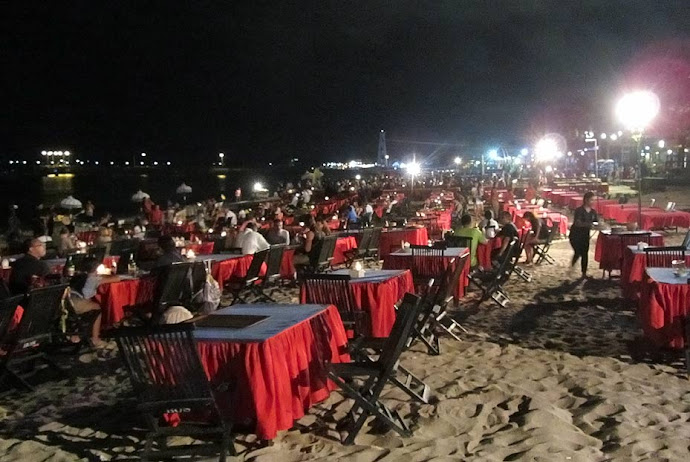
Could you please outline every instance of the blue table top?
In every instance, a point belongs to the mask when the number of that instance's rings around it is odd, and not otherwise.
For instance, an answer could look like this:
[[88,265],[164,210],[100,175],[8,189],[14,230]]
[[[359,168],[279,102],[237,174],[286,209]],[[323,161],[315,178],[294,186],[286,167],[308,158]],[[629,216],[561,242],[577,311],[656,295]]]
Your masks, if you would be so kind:
[[[362,283],[383,282],[399,276],[409,270],[366,270],[364,276],[360,278],[352,278],[351,283]],[[334,271],[328,274],[343,275],[350,275],[350,270],[346,269],[343,269]]]
[[196,339],[202,341],[222,341],[248,343],[265,341],[298,324],[315,316],[325,311],[329,306],[308,304],[303,305],[259,304],[237,304],[215,311],[211,316],[222,315],[253,315],[268,316],[268,318],[248,327],[237,329],[233,328],[197,327],[194,333]]
[[[464,247],[449,247],[444,250],[444,257],[458,257],[465,254],[469,252],[469,249]],[[388,255],[392,256],[411,256],[413,250],[409,248],[404,249],[400,249]]]
[[684,276],[676,276],[674,273],[672,268],[665,268],[647,267],[646,271],[649,277],[660,283],[678,285],[687,285],[690,277],[690,272]]

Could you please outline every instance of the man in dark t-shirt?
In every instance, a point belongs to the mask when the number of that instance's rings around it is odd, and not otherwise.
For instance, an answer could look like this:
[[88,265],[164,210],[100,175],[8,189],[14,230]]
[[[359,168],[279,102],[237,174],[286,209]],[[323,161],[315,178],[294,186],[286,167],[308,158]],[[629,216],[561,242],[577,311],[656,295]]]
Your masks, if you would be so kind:
[[587,277],[588,258],[588,254],[590,242],[590,230],[598,224],[598,217],[597,213],[592,207],[594,196],[593,192],[587,192],[583,197],[583,205],[574,210],[574,220],[570,230],[569,239],[574,252],[571,264],[571,267],[575,265],[578,259],[581,259],[581,269],[583,278]]
[[502,227],[496,236],[502,240],[501,248],[495,249],[492,253],[492,260],[501,260],[506,257],[508,257],[506,250],[513,238],[518,239],[519,237],[519,233],[517,228],[513,222],[511,214],[506,211],[504,211],[499,214],[499,223]]
[[46,248],[44,243],[38,239],[32,239],[25,242],[25,255],[17,260],[12,265],[12,270],[9,280],[9,290],[14,295],[18,295],[25,294],[31,289],[34,277],[42,278],[49,274],[49,269],[45,261],[40,260],[46,255]]

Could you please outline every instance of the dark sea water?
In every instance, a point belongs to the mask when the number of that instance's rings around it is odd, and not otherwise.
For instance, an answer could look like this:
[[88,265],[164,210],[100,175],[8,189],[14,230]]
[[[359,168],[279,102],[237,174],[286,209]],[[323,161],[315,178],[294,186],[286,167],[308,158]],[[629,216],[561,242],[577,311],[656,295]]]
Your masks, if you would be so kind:
[[183,181],[194,189],[187,197],[187,202],[198,201],[211,197],[218,199],[222,193],[232,200],[236,187],[242,188],[243,198],[248,198],[255,182],[260,182],[273,193],[279,182],[297,181],[306,168],[268,167],[261,169],[187,169],[171,168],[129,169],[113,167],[78,170],[71,175],[52,175],[45,171],[21,171],[0,173],[0,230],[6,227],[9,207],[13,204],[18,204],[20,219],[24,222],[32,216],[38,204],[55,205],[70,194],[84,203],[89,200],[95,203],[97,217],[108,211],[117,214],[133,214],[137,208],[130,197],[140,189],[149,194],[155,202],[165,206],[168,200],[177,201],[183,199],[174,192]]

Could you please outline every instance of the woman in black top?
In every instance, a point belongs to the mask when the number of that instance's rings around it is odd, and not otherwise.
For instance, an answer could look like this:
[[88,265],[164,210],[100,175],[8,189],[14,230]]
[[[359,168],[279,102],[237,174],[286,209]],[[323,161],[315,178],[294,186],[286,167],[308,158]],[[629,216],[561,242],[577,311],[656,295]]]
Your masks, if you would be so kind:
[[569,238],[571,245],[574,250],[574,255],[572,259],[571,266],[575,265],[578,259],[581,259],[581,264],[582,278],[587,277],[588,255],[590,240],[590,230],[595,226],[598,221],[597,213],[592,209],[592,205],[594,198],[594,193],[588,191],[583,198],[583,205],[574,210],[574,221],[570,231]]

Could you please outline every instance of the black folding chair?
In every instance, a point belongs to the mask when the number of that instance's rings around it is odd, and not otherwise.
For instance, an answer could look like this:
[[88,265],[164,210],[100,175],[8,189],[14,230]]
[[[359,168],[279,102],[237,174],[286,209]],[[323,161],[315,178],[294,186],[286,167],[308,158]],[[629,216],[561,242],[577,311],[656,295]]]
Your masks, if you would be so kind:
[[685,248],[681,246],[670,246],[666,247],[646,247],[645,249],[646,267],[665,267],[667,268],[672,267],[672,262],[675,260],[685,261],[686,253],[687,252]]
[[690,250],[690,229],[686,234],[683,241],[681,245],[683,247],[687,250]]
[[138,241],[129,239],[119,239],[113,241],[109,243],[108,255],[115,256],[120,256],[126,253],[130,253],[135,252]]
[[438,268],[443,268],[445,249],[419,245],[411,245],[411,268],[410,268],[415,286],[426,286],[429,280],[438,276]]
[[102,246],[98,247],[94,247],[90,249],[88,253],[89,257],[93,258],[97,260],[99,264],[102,263],[105,257],[106,253],[106,247]]
[[154,324],[159,323],[163,314],[170,306],[179,305],[190,309],[192,308],[193,282],[193,269],[196,262],[177,262],[155,270],[157,281],[153,301],[153,313],[152,320]]
[[281,266],[286,245],[282,244],[283,245],[273,245],[269,250],[266,260],[266,273],[261,278],[261,283],[259,289],[263,299],[272,302],[277,302],[272,296],[276,291],[280,292],[282,280],[281,273]]
[[552,222],[552,226],[547,228],[547,233],[543,241],[540,240],[533,245],[534,251],[537,256],[537,261],[536,259],[535,265],[539,265],[544,262],[545,262],[551,265],[555,264],[555,260],[549,255],[549,251],[553,241],[557,233],[560,222]]
[[352,264],[356,261],[363,261],[366,257],[369,250],[370,243],[374,232],[374,228],[364,228],[361,233],[361,238],[358,243],[357,248],[351,249],[345,252],[346,259],[345,266],[350,268]]
[[[122,328],[114,331],[113,336],[116,340],[121,358],[125,364],[133,387],[139,402],[137,408],[143,415],[149,428],[141,460],[168,458],[179,456],[219,456],[219,461],[225,461],[228,453],[235,455],[231,422],[222,416],[199,357],[193,335],[194,325],[190,323],[151,327]],[[167,437],[189,436],[195,439],[214,438],[219,442],[168,446]],[[170,426],[160,427],[159,422],[165,414],[180,414],[180,424],[175,427]],[[184,417],[193,414],[208,416],[212,419],[209,423],[200,424]]]
[[505,251],[505,254],[499,262],[498,267],[488,271],[480,271],[473,273],[470,277],[470,281],[478,287],[482,292],[482,296],[477,303],[479,304],[489,299],[494,300],[500,307],[506,307],[510,300],[503,286],[508,280],[513,271],[513,267],[517,259],[513,256],[515,247],[517,246],[517,238],[512,238]]
[[470,237],[450,235],[452,234],[447,234],[444,236],[444,240],[447,246],[447,247],[458,248],[458,247],[463,248],[471,248],[472,238]]
[[[404,437],[411,436],[411,431],[408,425],[396,411],[391,410],[379,399],[385,385],[394,373],[399,364],[399,358],[408,339],[419,311],[419,298],[411,294],[406,294],[401,305],[390,334],[385,342],[378,358],[374,361],[365,356],[360,360],[349,363],[329,364],[329,377],[339,386],[346,396],[354,400],[354,404],[349,413],[350,423],[347,433],[343,443],[347,445],[352,444],[368,417],[373,416],[388,427]],[[353,383],[357,379],[363,380],[362,386],[358,387]]]
[[378,262],[379,258],[379,247],[382,230],[379,226],[378,228],[374,228],[365,254],[364,260],[365,264],[367,261]]
[[355,337],[361,336],[366,337],[370,336],[371,328],[371,321],[369,313],[361,309],[357,304],[355,300],[351,285],[351,279],[349,275],[322,274],[316,274],[310,276],[304,280],[303,285],[304,295],[306,303],[323,304],[336,306],[340,314],[343,324],[345,328],[354,332]]
[[26,379],[35,373],[35,365],[40,361],[62,374],[63,370],[47,357],[46,349],[57,330],[57,323],[61,315],[63,299],[67,285],[57,285],[33,290],[27,295],[26,302],[22,305],[25,310],[15,332],[8,332],[2,342],[5,354],[0,356],[0,384],[10,381],[14,386],[29,390],[34,390]]
[[320,252],[317,260],[312,268],[314,272],[319,273],[326,271],[331,268],[332,264],[333,256],[337,239],[337,236],[333,235],[328,235],[330,236],[325,236],[322,240]]
[[233,297],[231,305],[238,302],[247,303],[244,297],[251,295],[261,298],[262,294],[258,283],[262,267],[265,262],[269,252],[269,249],[257,252],[252,256],[252,260],[248,269],[245,277],[240,279],[230,280],[226,285],[232,293]]
[[523,233],[518,242],[518,246],[517,250],[513,253],[513,258],[515,258],[515,264],[513,264],[513,271],[519,277],[526,282],[532,282],[532,275],[527,271],[523,268],[517,265],[517,263],[525,248],[526,242],[529,237],[529,232],[523,228]]

